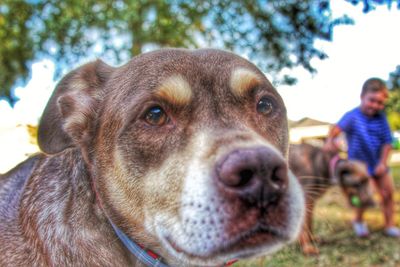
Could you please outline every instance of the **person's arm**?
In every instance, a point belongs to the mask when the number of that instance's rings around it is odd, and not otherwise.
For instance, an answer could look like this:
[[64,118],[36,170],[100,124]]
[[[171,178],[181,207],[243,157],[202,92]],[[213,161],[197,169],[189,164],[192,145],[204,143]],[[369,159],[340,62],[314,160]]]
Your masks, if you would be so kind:
[[374,171],[375,175],[379,176],[383,175],[387,172],[388,168],[388,162],[390,154],[392,150],[392,145],[393,139],[389,125],[387,120],[386,117],[382,126],[382,132],[381,136],[382,140],[382,144],[380,152],[380,158],[378,163]]
[[324,150],[328,151],[332,151],[336,152],[340,149],[336,146],[335,139],[342,131],[339,126],[335,125],[330,129],[326,141],[324,145]]
[[384,175],[386,172],[388,168],[388,161],[390,153],[392,149],[392,148],[391,144],[386,144],[382,147],[380,160],[379,162],[375,169],[375,175],[380,176]]

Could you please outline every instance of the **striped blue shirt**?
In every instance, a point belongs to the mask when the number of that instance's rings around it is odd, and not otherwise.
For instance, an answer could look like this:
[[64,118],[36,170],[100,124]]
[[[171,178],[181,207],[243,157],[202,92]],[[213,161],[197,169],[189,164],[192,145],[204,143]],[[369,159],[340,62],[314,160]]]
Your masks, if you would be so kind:
[[374,175],[374,169],[379,162],[383,145],[392,143],[392,137],[388,122],[383,112],[371,117],[364,115],[359,107],[358,107],[346,113],[340,120],[337,125],[344,133],[345,131],[348,147],[348,158],[362,161],[367,164],[370,175]]

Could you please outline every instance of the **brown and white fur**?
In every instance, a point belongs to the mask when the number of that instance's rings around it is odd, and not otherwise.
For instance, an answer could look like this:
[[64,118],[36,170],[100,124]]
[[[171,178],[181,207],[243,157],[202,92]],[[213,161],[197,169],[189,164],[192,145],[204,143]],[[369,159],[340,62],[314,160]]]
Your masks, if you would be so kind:
[[39,145],[44,152],[27,160],[0,178],[0,266],[142,266],[116,236],[110,224],[110,220],[133,240],[161,256],[165,264],[173,266],[220,266],[232,259],[252,257],[272,252],[296,238],[301,227],[304,209],[304,197],[298,181],[287,169],[288,134],[286,112],[282,99],[263,73],[247,60],[230,53],[211,49],[198,50],[168,49],[148,53],[135,57],[127,64],[117,68],[111,67],[99,60],[72,71],[59,83],[45,110],[39,126]]
[[291,144],[289,150],[289,165],[295,176],[299,178],[305,192],[306,202],[306,213],[303,228],[299,237],[301,248],[304,253],[309,255],[318,254],[319,250],[315,245],[312,228],[313,222],[313,213],[316,202],[332,185],[338,184],[341,188],[349,204],[354,205],[351,201],[352,197],[357,197],[360,201],[359,205],[363,207],[367,207],[374,204],[371,186],[369,182],[370,178],[366,166],[362,162],[351,160],[335,158],[338,154],[335,152],[328,152],[319,147],[304,143],[299,145]]

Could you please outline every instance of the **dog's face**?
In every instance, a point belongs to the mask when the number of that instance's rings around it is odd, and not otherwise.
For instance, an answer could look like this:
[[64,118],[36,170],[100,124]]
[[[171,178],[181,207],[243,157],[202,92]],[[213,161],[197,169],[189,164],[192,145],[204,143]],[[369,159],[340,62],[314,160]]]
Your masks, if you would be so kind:
[[193,51],[172,49],[153,52],[136,57],[122,67],[112,68],[99,61],[82,67],[69,75],[61,82],[42,118],[39,140],[43,150],[49,153],[56,153],[68,147],[79,147],[90,168],[99,199],[106,214],[135,241],[157,252],[171,263],[178,262],[185,265],[209,266],[220,265],[231,259],[253,256],[275,250],[283,244],[295,238],[301,225],[304,208],[303,196],[297,181],[288,170],[286,158],[288,135],[285,107],[279,95],[262,73],[251,63],[230,53],[214,50],[201,50]]
[[374,202],[373,195],[370,183],[370,177],[368,173],[367,168],[362,162],[351,160],[341,160],[338,164],[336,170],[337,176],[339,180],[339,183],[346,197],[349,204],[354,207],[363,208],[374,206]]

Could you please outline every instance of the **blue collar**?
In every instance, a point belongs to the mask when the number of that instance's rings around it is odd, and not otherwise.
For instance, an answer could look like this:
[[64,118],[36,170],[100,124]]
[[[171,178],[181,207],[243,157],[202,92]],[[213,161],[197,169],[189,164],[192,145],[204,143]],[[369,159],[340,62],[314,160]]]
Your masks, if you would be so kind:
[[[132,241],[126,234],[110,221],[110,223],[113,228],[115,232],[119,238],[130,252],[141,262],[147,266],[150,267],[169,267],[169,266],[161,262],[162,258],[150,250],[147,250],[141,246]],[[236,262],[237,260],[238,259],[233,259],[233,260],[226,262],[224,266],[229,266]]]
[[154,253],[150,251],[143,248],[131,240],[127,235],[111,222],[110,222],[115,232],[119,238],[130,252],[141,262],[147,266],[150,267],[169,267],[169,266],[162,263],[161,261],[161,257],[158,256]]

